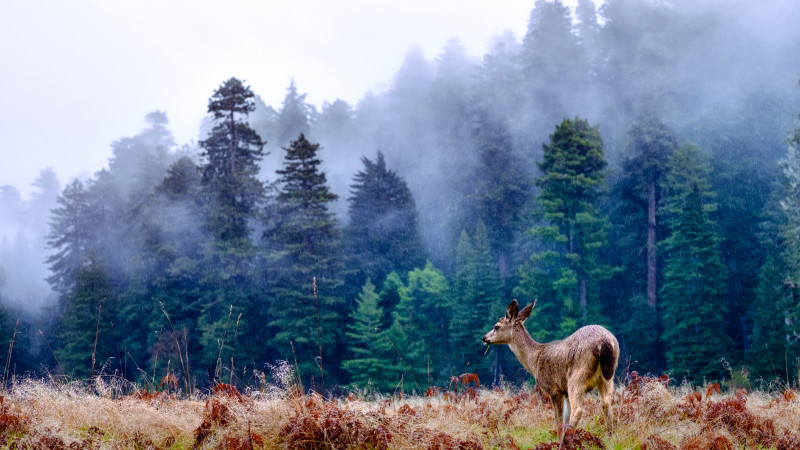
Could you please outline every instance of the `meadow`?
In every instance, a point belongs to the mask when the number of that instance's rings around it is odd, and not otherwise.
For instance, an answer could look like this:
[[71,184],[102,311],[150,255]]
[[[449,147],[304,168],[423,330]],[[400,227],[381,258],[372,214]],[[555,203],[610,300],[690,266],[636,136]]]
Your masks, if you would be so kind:
[[282,383],[263,383],[241,391],[233,386],[220,383],[209,392],[187,396],[176,390],[177,380],[165,376],[157,390],[145,390],[130,382],[102,375],[89,382],[26,379],[14,380],[0,400],[0,440],[6,448],[172,449],[197,448],[246,449],[296,448],[300,449],[343,448],[505,449],[610,448],[675,449],[800,448],[800,398],[794,389],[747,391],[739,387],[722,390],[716,382],[700,390],[684,385],[673,386],[668,377],[638,376],[635,372],[618,384],[614,402],[613,430],[609,432],[600,422],[600,400],[594,393],[587,396],[584,418],[577,429],[567,429],[560,441],[553,426],[552,407],[536,388],[507,386],[490,389],[481,386],[476,376],[468,374],[452,378],[450,386],[430,388],[424,396],[407,396],[398,391],[392,396],[356,391],[338,398],[326,398],[314,393],[304,393],[284,366]]

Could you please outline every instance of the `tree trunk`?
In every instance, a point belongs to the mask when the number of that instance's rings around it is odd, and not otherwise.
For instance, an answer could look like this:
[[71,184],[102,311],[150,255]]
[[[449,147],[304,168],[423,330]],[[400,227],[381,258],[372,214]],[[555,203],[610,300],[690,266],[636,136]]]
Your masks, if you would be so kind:
[[494,386],[500,386],[503,377],[502,356],[502,346],[493,346],[494,354],[493,374],[494,382]]
[[234,178],[235,172],[235,158],[237,142],[235,118],[233,111],[230,111],[230,117],[229,119],[230,123],[229,127],[230,129],[231,137],[229,159],[229,164],[230,176]]
[[656,187],[655,183],[650,183],[649,188],[648,217],[647,246],[647,296],[650,307],[656,308],[658,304],[657,299],[657,258],[656,235]]
[[583,325],[587,324],[587,278],[585,274],[581,274],[579,281],[579,299],[580,305],[582,312],[582,323]]

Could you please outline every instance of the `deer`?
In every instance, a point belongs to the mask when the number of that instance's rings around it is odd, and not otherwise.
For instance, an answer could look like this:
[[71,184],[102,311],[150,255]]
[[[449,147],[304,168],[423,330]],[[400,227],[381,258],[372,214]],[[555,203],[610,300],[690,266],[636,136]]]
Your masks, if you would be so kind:
[[507,344],[522,365],[534,378],[537,384],[550,398],[554,409],[556,429],[561,433],[562,423],[571,427],[577,427],[583,413],[582,405],[585,394],[596,388],[601,396],[603,419],[608,430],[611,430],[611,403],[614,390],[614,377],[619,355],[619,344],[614,335],[604,327],[597,325],[585,325],[563,340],[543,343],[536,342],[524,327],[524,323],[529,317],[537,300],[520,311],[516,299],[508,305],[506,313],[482,339],[486,345],[498,345]]

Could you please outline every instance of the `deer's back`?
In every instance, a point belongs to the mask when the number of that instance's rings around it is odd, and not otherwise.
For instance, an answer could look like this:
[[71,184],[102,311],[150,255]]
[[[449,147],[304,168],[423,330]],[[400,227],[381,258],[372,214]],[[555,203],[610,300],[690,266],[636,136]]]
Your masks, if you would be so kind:
[[548,380],[542,380],[554,390],[559,391],[566,391],[568,380],[573,376],[584,377],[588,380],[600,370],[604,379],[610,379],[613,375],[616,368],[619,352],[619,345],[613,334],[603,327],[598,325],[589,325],[581,328],[565,339],[544,344],[541,355],[543,365],[541,374]]

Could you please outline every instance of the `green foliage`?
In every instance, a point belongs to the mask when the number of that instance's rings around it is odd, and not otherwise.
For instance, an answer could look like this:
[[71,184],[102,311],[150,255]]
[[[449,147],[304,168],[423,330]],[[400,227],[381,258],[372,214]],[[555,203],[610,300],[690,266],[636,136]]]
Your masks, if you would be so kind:
[[730,341],[724,330],[725,316],[727,309],[725,302],[726,279],[727,273],[718,247],[720,239],[703,206],[701,193],[698,184],[694,183],[687,194],[683,194],[685,204],[674,221],[671,234],[662,244],[667,255],[663,286],[661,292],[664,329],[662,337],[667,346],[666,357],[669,367],[677,374],[698,383],[708,379],[719,379],[723,374],[724,368],[720,362],[721,358],[729,357]]
[[[253,92],[238,79],[232,78],[222,84],[209,99],[208,111],[213,117],[214,125],[206,139],[201,142],[203,162],[200,167],[201,175],[201,197],[205,208],[202,227],[212,237],[204,242],[203,259],[199,266],[202,312],[198,320],[198,328],[203,332],[200,340],[203,344],[206,364],[215,378],[220,376],[220,361],[232,365],[245,359],[256,357],[265,343],[258,324],[262,294],[256,287],[257,271],[255,249],[252,236],[266,196],[265,186],[257,177],[264,144],[260,137],[249,125],[248,116],[255,108]],[[237,341],[229,336],[241,333],[244,342],[235,348]],[[235,311],[236,315],[230,320],[231,311]],[[231,320],[237,324],[231,327]]]
[[416,341],[418,326],[414,300],[408,287],[396,272],[391,272],[387,276],[379,293],[379,305],[384,311],[383,329],[386,330],[385,336],[392,346],[395,354],[393,358],[394,363],[386,367],[382,377],[385,383],[394,384],[393,388],[401,387],[409,391],[424,389],[424,385],[419,384],[424,382],[426,372],[424,364],[419,365],[424,359],[420,346]]
[[661,205],[660,213],[668,219],[680,213],[681,209],[686,203],[688,195],[692,195],[695,185],[702,196],[703,208],[706,213],[711,214],[717,210],[716,200],[717,196],[711,189],[710,179],[712,170],[706,157],[696,145],[690,144],[683,144],[674,150],[666,165],[667,171],[663,188],[664,192],[664,200]]
[[56,328],[56,334],[61,344],[55,350],[64,373],[79,378],[87,378],[92,375],[96,375],[109,359],[118,355],[118,349],[113,346],[118,337],[112,327],[117,314],[117,301],[111,279],[97,255],[93,251],[87,257],[84,264],[76,273],[74,286],[65,301],[62,314],[59,318]]
[[[606,241],[608,222],[596,207],[601,191],[606,163],[603,157],[602,139],[597,127],[590,127],[587,121],[577,118],[573,120],[564,120],[550,137],[550,143],[545,145],[543,161],[538,165],[543,173],[535,182],[542,190],[538,198],[546,225],[536,226],[529,231],[540,238],[547,248],[534,254],[528,267],[522,269],[522,281],[517,291],[520,296],[552,298],[554,304],[542,312],[548,313],[546,320],[553,334],[546,337],[564,337],[581,324],[587,324],[590,310],[597,307],[596,287],[598,282],[611,276],[614,269],[602,263],[598,253]],[[592,304],[587,300],[592,296]]]
[[759,282],[753,307],[753,330],[751,336],[750,352],[747,356],[753,378],[762,377],[767,380],[786,377],[789,370],[787,356],[793,350],[787,339],[787,322],[791,325],[793,291],[784,283],[787,278],[787,267],[782,260],[778,252],[771,252],[759,271]]
[[448,326],[452,309],[448,282],[442,272],[428,262],[424,268],[417,268],[408,273],[408,284],[404,283],[398,274],[393,272],[388,275],[379,295],[379,305],[383,308],[391,308],[391,324],[385,334],[400,360],[384,368],[383,382],[397,385],[402,382],[408,391],[424,392],[428,386],[445,384],[452,372],[450,343]]
[[390,342],[387,338],[381,324],[384,312],[379,303],[379,296],[376,292],[375,286],[368,278],[356,303],[356,307],[351,316],[351,321],[346,334],[349,343],[348,349],[353,356],[342,363],[342,367],[350,376],[354,387],[366,388],[371,386],[380,391],[386,392],[396,387],[397,382],[386,375],[396,373],[397,369],[392,366],[402,363],[396,360],[395,353]]
[[427,385],[442,384],[451,374],[451,349],[449,345],[448,324],[450,320],[452,307],[448,282],[443,273],[428,261],[423,269],[416,268],[408,274],[408,285],[409,295],[413,302],[413,316],[416,323],[407,328],[412,329],[416,328],[416,332],[409,335],[417,346],[417,359],[413,363],[418,367],[426,368]]
[[205,160],[201,167],[203,184],[211,210],[208,225],[219,242],[235,243],[244,249],[248,246],[247,242],[250,232],[248,228],[249,222],[256,214],[265,194],[264,186],[257,176],[259,169],[258,162],[262,159],[264,143],[259,136],[247,123],[247,115],[255,109],[252,91],[239,80],[232,77],[219,87],[209,101],[208,112],[214,116],[214,126],[206,139],[200,142]]
[[[494,119],[485,112],[479,112],[474,133],[474,139],[479,163],[469,180],[469,195],[465,196],[464,217],[461,222],[477,221],[484,224],[491,248],[491,252],[499,263],[502,278],[508,275],[508,267],[512,262],[514,249],[524,229],[524,214],[532,199],[533,184],[530,180],[524,159],[519,154],[519,149],[514,144],[507,126],[499,120]],[[471,228],[469,232],[478,232]]]
[[500,296],[502,292],[498,267],[491,253],[486,227],[480,221],[474,238],[470,239],[466,232],[462,231],[457,249],[456,262],[456,271],[452,278],[452,293],[453,299],[452,318],[449,325],[450,345],[452,349],[453,365],[458,373],[478,373],[480,378],[484,380],[495,378],[493,362],[484,356],[485,347],[481,344],[481,336],[486,333],[497,318],[497,311],[502,308],[505,299]]
[[47,280],[55,290],[63,295],[70,291],[75,281],[76,274],[80,267],[88,245],[89,238],[88,233],[91,228],[86,220],[86,212],[88,208],[84,185],[78,180],[74,180],[67,186],[57,200],[58,206],[52,211],[51,228],[48,238],[48,246],[56,251],[47,260],[51,273]]
[[[42,193],[26,202],[12,186],[0,186],[0,260],[7,275],[21,270],[20,249],[37,246],[51,208],[48,263],[50,283],[62,302],[34,322],[20,324],[30,361],[19,366],[37,369],[47,348],[31,330],[48,330],[51,315],[60,331],[43,336],[80,376],[86,376],[86,333],[96,315],[95,293],[110,292],[102,317],[113,318],[114,331],[103,318],[100,337],[116,333],[114,369],[131,378],[142,368],[158,377],[168,370],[189,372],[199,386],[281,359],[299,362],[301,375],[322,387],[317,361],[325,368],[328,383],[371,380],[380,390],[425,388],[428,383],[443,384],[454,371],[477,371],[483,380],[518,379],[523,369],[504,370],[499,352],[483,356],[477,339],[502,312],[511,286],[523,304],[539,298],[530,330],[539,341],[562,337],[583,323],[612,320],[626,359],[640,372],[671,370],[695,380],[720,374],[719,357],[748,363],[756,376],[794,375],[800,309],[796,286],[800,280],[799,132],[790,135],[790,153],[779,167],[797,96],[783,86],[796,69],[785,55],[797,54],[795,40],[766,40],[740,15],[751,8],[698,8],[686,2],[607,0],[599,11],[591,0],[579,0],[573,15],[562,1],[536,1],[523,41],[508,33],[497,37],[480,64],[454,39],[430,63],[419,48],[411,48],[387,91],[368,94],[353,107],[340,100],[324,104],[319,115],[291,82],[280,109],[272,108],[235,77],[222,83],[209,101],[198,155],[190,144],[177,150],[165,113],[149,113],[144,131],[112,142],[108,167],[87,180],[71,182],[62,192],[51,170],[33,184]],[[381,152],[352,178],[348,225],[342,230],[334,217],[336,193],[345,192],[348,174],[341,170],[379,147],[396,171],[387,169]],[[291,152],[278,174],[281,190],[273,198],[263,137]],[[333,154],[327,179],[317,155],[319,146],[304,139],[312,132]],[[537,146],[563,117],[599,119],[604,135],[580,118],[561,122],[541,150]],[[10,281],[0,290],[4,308],[21,298]],[[617,177],[609,196],[602,191],[607,173]],[[795,9],[771,8],[792,13],[779,18],[791,24]],[[740,67],[769,67],[770,71],[742,71]],[[783,185],[773,184],[783,168]],[[777,205],[762,213],[769,198]]]
[[293,80],[292,79],[285,95],[280,112],[277,118],[277,129],[278,145],[288,145],[295,136],[310,134],[309,118],[314,112],[313,107],[305,102],[306,94],[299,94]]
[[123,196],[129,196],[134,204],[144,200],[160,182],[166,174],[167,168],[172,161],[170,151],[174,149],[175,143],[171,133],[167,128],[168,120],[165,112],[155,111],[145,115],[145,120],[151,126],[133,137],[124,137],[112,143],[112,156],[109,160],[108,166],[110,171],[115,177]]
[[[638,119],[628,130],[626,158],[622,165],[622,172],[612,191],[612,196],[615,200],[612,211],[612,228],[611,239],[615,244],[611,250],[610,258],[622,271],[606,285],[608,293],[607,309],[617,315],[635,311],[648,321],[656,335],[656,339],[643,339],[637,327],[621,327],[619,338],[632,346],[631,354],[633,367],[643,371],[655,371],[664,370],[663,352],[659,335],[661,328],[658,293],[658,288],[663,273],[663,256],[659,253],[658,242],[668,234],[667,227],[663,224],[659,209],[663,202],[667,174],[669,170],[668,164],[677,146],[677,139],[674,132],[662,122],[649,114]],[[639,302],[643,295],[652,311],[643,311]],[[686,175],[707,169],[693,167]],[[685,164],[682,157],[674,160],[674,165]],[[696,153],[695,147],[687,146],[684,150]],[[675,177],[683,176],[677,166]]]
[[351,196],[348,200],[350,221],[343,231],[345,250],[350,257],[348,264],[353,283],[362,284],[361,280],[369,278],[380,284],[389,272],[394,270],[405,272],[422,265],[425,260],[425,251],[419,232],[418,217],[414,200],[405,181],[393,171],[387,169],[382,152],[378,152],[376,160],[372,161],[363,156],[361,160],[365,168],[354,175],[351,187]]
[[571,93],[576,89],[581,89],[587,85],[589,74],[587,56],[581,49],[578,38],[573,32],[570,8],[559,0],[550,1],[537,0],[529,18],[528,28],[523,40],[520,58],[523,75],[527,81],[523,84],[522,93],[525,102],[528,125],[544,134],[549,126],[559,120],[586,109]]
[[274,226],[266,236],[272,248],[267,275],[272,299],[267,308],[269,324],[276,333],[270,342],[282,359],[292,361],[296,354],[302,376],[308,377],[319,372],[313,361],[321,355],[324,368],[336,376],[340,365],[339,350],[346,347],[344,337],[337,329],[347,311],[341,292],[343,281],[343,263],[340,247],[340,233],[336,219],[329,210],[329,204],[338,198],[327,186],[325,173],[318,168],[321,162],[317,155],[320,145],[309,142],[302,134],[285,149],[284,169],[278,170],[280,187],[276,198]]

